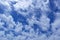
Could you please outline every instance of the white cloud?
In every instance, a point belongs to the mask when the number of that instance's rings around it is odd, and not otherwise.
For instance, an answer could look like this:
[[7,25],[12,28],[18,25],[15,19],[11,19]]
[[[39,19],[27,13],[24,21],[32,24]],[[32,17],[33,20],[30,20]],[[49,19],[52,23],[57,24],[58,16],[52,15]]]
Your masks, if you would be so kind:
[[[4,12],[7,13],[11,11],[11,7],[8,1],[0,0],[0,5],[1,3],[0,7],[2,4],[4,7]],[[3,9],[3,8],[2,7],[2,9]]]
[[60,8],[60,3],[59,5],[60,1],[60,0],[55,0],[54,2],[56,6],[56,8],[57,6],[59,10]]
[[51,37],[47,40],[60,40],[60,36],[56,35],[51,35]]
[[4,31],[0,31],[0,37],[4,37],[5,35],[4,34],[5,32]]
[[42,15],[42,17],[40,19],[40,25],[43,31],[47,31],[49,29],[50,23],[49,25],[50,19],[45,16],[47,15]]
[[16,4],[12,5],[14,6],[14,10],[15,10],[19,13],[23,15],[26,15],[30,13],[25,12],[27,13],[19,11],[22,9],[23,11],[26,10],[28,11],[30,6],[32,5],[32,0],[19,0]]
[[16,23],[16,26],[14,30],[14,31],[18,33],[22,31],[23,26],[21,22],[20,24],[19,21],[17,25]]
[[[13,20],[12,16],[11,15],[7,16],[4,14],[0,14],[0,17],[1,21],[3,21],[3,24],[2,27],[5,23],[4,22],[6,22],[7,25],[6,25],[8,28],[8,30],[11,29],[16,25],[14,21]],[[1,22],[1,23],[2,23],[2,22]]]
[[58,11],[55,15],[56,17],[55,21],[50,25],[52,25],[52,29],[54,33],[55,32],[59,29],[60,29],[60,13]]
[[30,1],[19,1],[19,2],[14,5],[14,6],[16,10],[28,8],[30,4]]

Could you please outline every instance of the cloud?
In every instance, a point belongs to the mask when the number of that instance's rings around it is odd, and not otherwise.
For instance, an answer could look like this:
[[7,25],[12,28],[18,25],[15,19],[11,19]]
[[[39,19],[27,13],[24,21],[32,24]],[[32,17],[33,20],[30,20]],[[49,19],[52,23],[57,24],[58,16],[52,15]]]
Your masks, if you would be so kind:
[[2,0],[3,1],[0,0],[0,7],[1,5],[0,10],[1,12],[0,13],[7,13],[11,11],[11,7],[9,3],[9,2]]
[[[59,40],[60,35],[59,37],[60,33],[59,34],[60,29],[59,31],[60,27],[60,24],[59,26],[60,22],[59,19],[60,21],[60,16],[59,12],[56,12],[56,18],[53,23],[50,24],[50,20],[51,21],[47,14],[48,14],[47,11],[48,11],[52,12],[49,10],[48,2],[49,4],[49,0],[44,1],[46,0],[44,0],[40,1],[42,0],[37,0],[35,5],[34,5],[31,3],[35,1],[29,0],[0,0],[0,39],[3,40],[55,40],[53,39],[58,40]],[[39,17],[39,20],[36,19]],[[52,35],[49,34],[53,33],[52,34]],[[51,15],[50,13],[49,15]],[[37,10],[38,9],[40,10]]]

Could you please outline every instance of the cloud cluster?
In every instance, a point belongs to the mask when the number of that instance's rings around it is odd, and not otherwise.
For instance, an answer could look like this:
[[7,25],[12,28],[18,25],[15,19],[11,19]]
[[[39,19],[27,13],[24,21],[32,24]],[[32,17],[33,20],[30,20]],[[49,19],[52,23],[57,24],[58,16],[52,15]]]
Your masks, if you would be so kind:
[[[32,0],[34,1],[30,0],[0,0],[0,40],[59,40],[60,38],[59,34],[60,36],[60,24],[59,26],[60,22],[60,12],[51,12],[51,9],[49,7],[49,0]],[[49,13],[56,16],[55,20],[53,21],[55,22],[51,22],[52,20],[50,19],[54,16],[51,16],[51,18],[49,17],[48,16]]]

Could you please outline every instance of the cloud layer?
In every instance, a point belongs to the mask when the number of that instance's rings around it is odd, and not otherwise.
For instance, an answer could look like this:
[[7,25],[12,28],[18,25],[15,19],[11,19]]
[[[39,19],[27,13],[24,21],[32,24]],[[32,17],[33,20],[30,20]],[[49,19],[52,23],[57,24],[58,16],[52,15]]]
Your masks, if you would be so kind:
[[[47,0],[0,0],[0,40],[59,40],[60,38],[59,34],[60,36],[60,13],[59,2],[56,0],[57,1]],[[52,8],[53,7],[55,8]]]

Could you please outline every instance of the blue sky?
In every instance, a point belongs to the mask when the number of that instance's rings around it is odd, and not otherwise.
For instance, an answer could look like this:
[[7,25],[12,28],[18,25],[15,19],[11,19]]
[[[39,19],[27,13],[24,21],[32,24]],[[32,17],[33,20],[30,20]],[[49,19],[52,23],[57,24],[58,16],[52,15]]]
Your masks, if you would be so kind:
[[0,40],[59,40],[60,38],[60,36],[57,35],[60,35],[59,32],[60,34],[59,30],[60,32],[60,7],[57,0],[55,1],[56,0],[51,1],[53,0],[45,0],[47,1],[41,0],[35,0],[37,1],[33,0],[13,0],[15,1],[11,0],[5,0],[7,1],[3,0],[0,0]]

